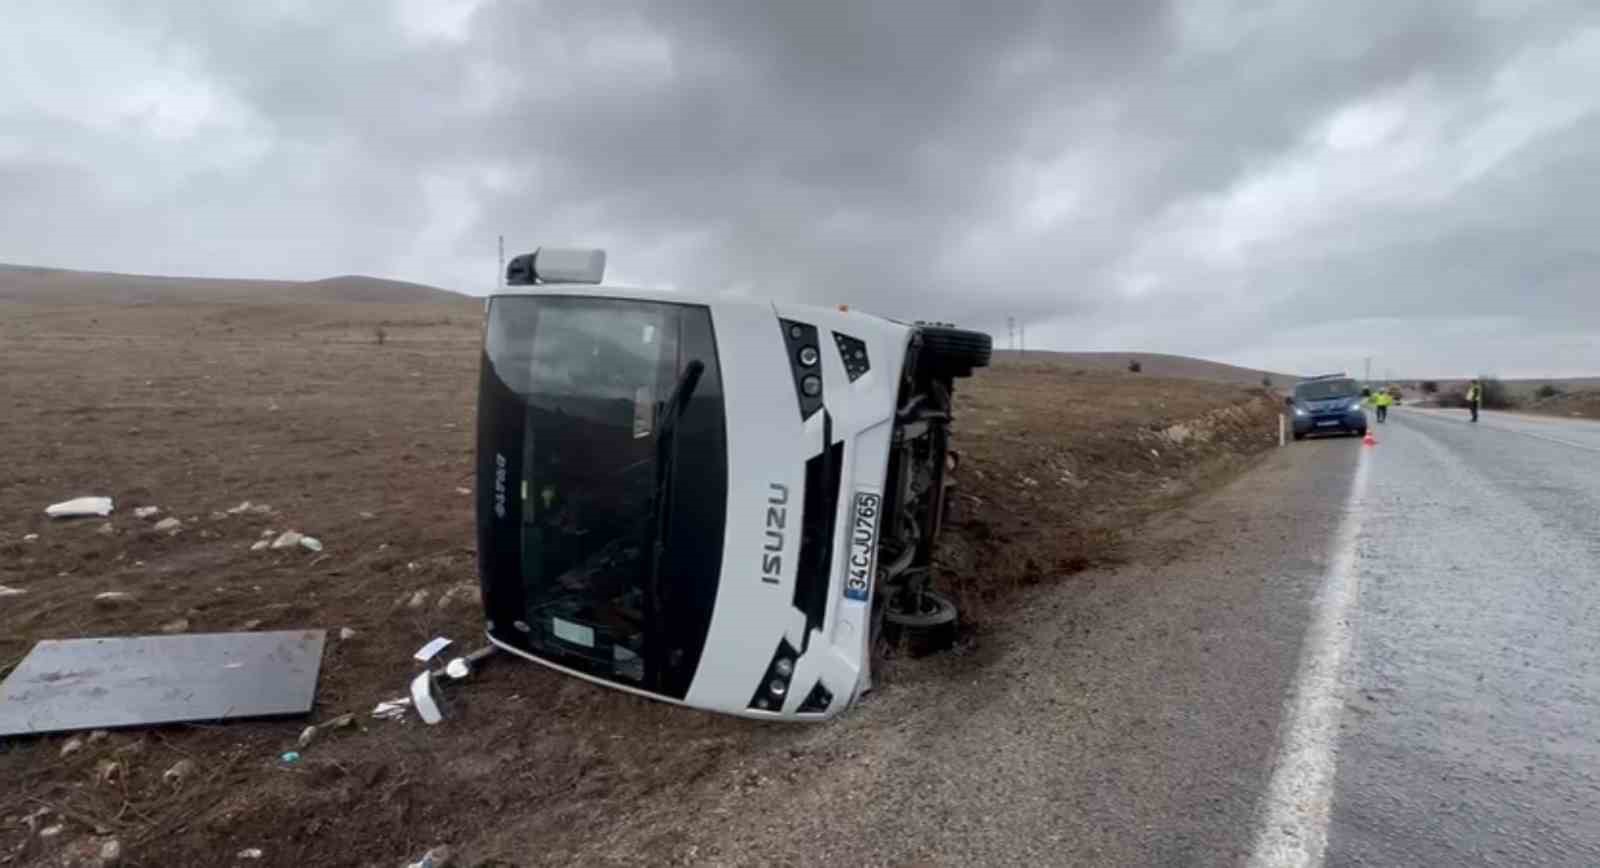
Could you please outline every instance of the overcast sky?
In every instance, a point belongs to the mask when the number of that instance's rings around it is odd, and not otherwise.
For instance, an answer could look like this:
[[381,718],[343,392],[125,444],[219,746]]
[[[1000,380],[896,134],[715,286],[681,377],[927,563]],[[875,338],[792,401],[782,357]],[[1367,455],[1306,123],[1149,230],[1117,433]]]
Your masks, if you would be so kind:
[[1359,370],[1363,355],[1401,375],[1600,375],[1600,3],[1483,2],[1069,3],[659,2],[424,0],[207,2],[7,0],[0,40],[0,262],[150,273],[306,278],[362,272],[482,293],[495,284],[497,234],[514,253],[547,243],[606,246],[613,281],[856,305],[892,316],[947,319],[993,331],[1004,346],[1008,315],[1026,324],[1030,347],[1144,350],[1192,354],[1285,371]]

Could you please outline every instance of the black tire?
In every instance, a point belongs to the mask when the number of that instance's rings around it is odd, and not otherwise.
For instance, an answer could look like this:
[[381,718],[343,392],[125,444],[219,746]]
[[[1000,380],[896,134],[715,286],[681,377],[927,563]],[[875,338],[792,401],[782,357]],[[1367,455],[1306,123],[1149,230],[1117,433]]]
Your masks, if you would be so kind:
[[1294,433],[1292,436],[1294,441],[1302,441],[1306,435],[1302,433]]
[[889,608],[884,613],[886,622],[905,628],[916,629],[930,629],[954,623],[958,615],[956,605],[945,596],[934,591],[924,590],[920,595],[922,610],[918,612],[904,612]]
[[921,595],[923,612],[899,612],[886,607],[883,616],[884,621],[882,635],[888,646],[901,648],[911,657],[922,657],[948,649],[956,643],[958,628],[958,613],[954,603],[944,596],[935,592],[924,590]]
[[970,375],[973,369],[990,366],[992,351],[992,337],[985,333],[943,326],[922,325],[918,327],[922,342],[918,365],[933,375],[962,377]]

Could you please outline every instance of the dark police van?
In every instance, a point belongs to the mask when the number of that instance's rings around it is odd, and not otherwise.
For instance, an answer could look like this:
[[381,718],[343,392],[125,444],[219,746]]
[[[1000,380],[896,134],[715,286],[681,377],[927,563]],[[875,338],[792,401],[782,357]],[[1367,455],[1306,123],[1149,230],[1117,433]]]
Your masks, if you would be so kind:
[[1364,437],[1367,432],[1367,419],[1363,405],[1364,396],[1358,382],[1341,373],[1308,378],[1296,384],[1292,396],[1285,400],[1291,409],[1294,440],[1300,440],[1309,435],[1324,434],[1351,434]]

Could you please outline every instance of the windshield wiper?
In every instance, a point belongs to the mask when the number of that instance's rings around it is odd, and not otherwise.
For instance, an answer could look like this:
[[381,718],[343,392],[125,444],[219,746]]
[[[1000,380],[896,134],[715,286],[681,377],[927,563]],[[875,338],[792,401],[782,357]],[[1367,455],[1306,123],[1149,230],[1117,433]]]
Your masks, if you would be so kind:
[[650,689],[659,689],[661,674],[661,649],[657,648],[661,625],[660,596],[661,567],[666,549],[667,522],[670,511],[670,494],[677,461],[677,424],[704,372],[706,366],[698,359],[690,359],[665,403],[664,417],[657,426],[657,470],[654,500],[656,522],[649,575],[645,587],[645,604],[647,615],[645,620],[646,644],[645,665],[646,681]]

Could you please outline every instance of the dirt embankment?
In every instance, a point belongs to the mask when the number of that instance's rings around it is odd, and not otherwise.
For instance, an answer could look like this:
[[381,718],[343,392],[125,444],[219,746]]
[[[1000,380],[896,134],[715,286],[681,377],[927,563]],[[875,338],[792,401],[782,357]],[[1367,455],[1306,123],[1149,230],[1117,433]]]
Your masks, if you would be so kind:
[[[584,864],[616,830],[664,802],[694,803],[708,792],[753,791],[765,776],[809,774],[832,757],[806,754],[805,727],[765,726],[671,707],[585,684],[531,665],[498,665],[452,699],[446,726],[369,719],[372,703],[400,694],[413,670],[409,652],[437,633],[473,642],[482,614],[450,589],[473,581],[471,440],[480,310],[468,306],[0,306],[0,344],[10,413],[0,435],[0,583],[25,592],[0,599],[0,674],[43,638],[154,633],[181,619],[192,632],[313,627],[332,630],[312,720],[255,721],[118,731],[63,758],[64,737],[0,740],[0,864],[52,864],[116,838],[129,864],[230,865],[242,849],[261,848],[256,865],[399,865],[441,842],[455,845],[465,864]],[[972,617],[967,649],[1002,631],[1034,582],[1065,581],[1084,565],[1117,557],[1120,534],[1141,516],[1210,483],[1274,441],[1276,405],[1252,389],[1049,365],[1002,365],[960,385],[957,396],[962,498],[942,563]],[[115,496],[118,510],[109,521],[49,522],[43,505],[82,493]],[[305,725],[355,711],[360,725],[328,734],[290,764],[279,760]],[[324,551],[251,551],[265,530],[313,533]],[[880,690],[915,690],[938,665],[899,659]],[[141,504],[182,520],[174,535],[130,514]],[[106,609],[92,598],[107,589],[131,593],[130,603]],[[172,787],[162,772],[191,759],[196,772]],[[227,512],[245,499],[270,511]],[[665,854],[677,838],[668,828],[657,842]]]
[[958,445],[963,454],[953,532],[942,549],[941,563],[970,623],[1004,614],[995,607],[1029,584],[1060,579],[1092,565],[1118,559],[1124,535],[1145,516],[1232,475],[1258,453],[1276,445],[1279,404],[1266,390],[1043,365],[1003,364],[957,393]]
[[1521,408],[1528,412],[1573,418],[1600,419],[1600,389],[1588,389],[1564,393],[1544,398],[1537,398]]

